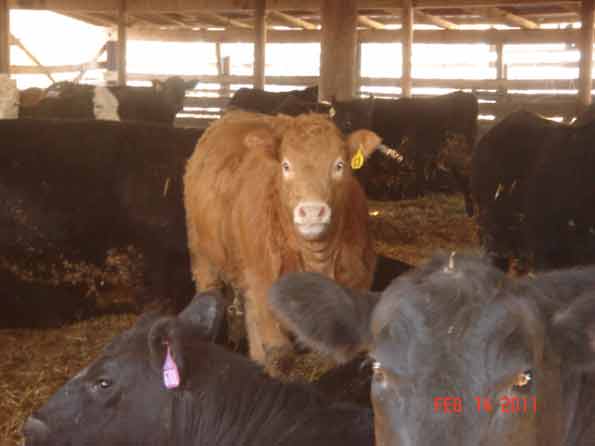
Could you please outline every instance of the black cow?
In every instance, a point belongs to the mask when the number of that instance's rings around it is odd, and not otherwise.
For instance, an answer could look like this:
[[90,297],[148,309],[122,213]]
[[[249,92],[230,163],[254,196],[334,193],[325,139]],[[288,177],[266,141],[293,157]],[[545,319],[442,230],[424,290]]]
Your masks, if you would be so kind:
[[[303,106],[310,107],[316,107],[318,100],[318,86],[312,86],[301,90],[294,90],[286,92],[270,92],[259,89],[243,88],[238,89],[232,97],[227,107],[227,110],[240,109],[246,111],[267,114],[275,114],[279,112],[283,112],[290,115],[297,105],[299,105],[298,110],[303,110]],[[282,104],[289,98],[294,98],[298,100],[296,103],[289,102],[284,105]],[[309,109],[306,111],[314,111],[314,109]]]
[[345,289],[329,279],[313,273],[294,273],[283,278],[271,288],[270,303],[280,319],[306,343],[331,354],[339,361],[365,350],[375,361],[371,394],[374,408],[376,442],[381,445],[510,446],[590,446],[595,440],[595,267],[546,273],[522,279],[508,277],[483,259],[452,256],[436,258],[423,267],[396,279],[382,294]]
[[[472,216],[473,210],[469,187],[471,155],[475,141],[477,129],[478,103],[475,95],[459,91],[445,95],[429,98],[402,98],[397,100],[368,98],[344,102],[334,102],[335,120],[338,126],[347,133],[363,127],[372,130],[381,136],[385,145],[399,152],[406,163],[414,166],[416,191],[417,195],[423,194],[427,177],[437,166],[446,169],[453,178],[464,195],[467,213]],[[378,164],[387,163],[394,176],[399,172],[401,160],[397,157],[383,156],[379,152],[374,159],[370,159],[357,174],[364,184],[371,183],[378,174]]]
[[182,190],[182,178],[187,159],[193,151],[200,134],[199,130],[140,124],[99,121],[19,120],[0,120],[0,326],[54,325],[77,316],[79,310],[88,314],[118,291],[118,287],[132,285],[139,291],[135,295],[148,295],[151,301],[185,304],[193,289],[189,269]]
[[472,165],[472,183],[473,197],[479,208],[479,222],[481,244],[500,267],[507,269],[510,258],[520,258],[523,265],[539,269],[557,268],[595,262],[595,149],[595,123],[586,123],[580,126],[568,126],[547,120],[529,112],[521,111],[512,114],[495,126],[482,138],[474,153]]
[[[98,358],[71,380],[25,423],[24,430],[27,446],[80,445],[149,446],[153,445],[232,446],[325,446],[329,445],[356,446],[374,445],[372,411],[345,404],[332,403],[308,386],[282,383],[265,375],[260,367],[246,358],[227,351],[211,342],[221,319],[221,306],[216,295],[206,293],[196,297],[191,305],[176,318],[143,317],[135,326],[113,341]],[[166,361],[169,349],[171,361]],[[170,379],[166,381],[164,369]]]
[[182,111],[186,90],[194,87],[197,81],[185,81],[179,77],[172,77],[163,82],[154,80],[152,87],[141,87],[121,86],[99,87],[69,82],[60,82],[48,88],[38,103],[22,105],[19,111],[19,117],[24,118],[51,119],[100,119],[130,121],[143,121],[173,125],[177,113]]
[[329,114],[332,108],[330,103],[323,103],[315,101],[313,102],[306,100],[294,95],[289,95],[270,113],[274,115],[279,114],[283,114],[291,116],[297,116],[306,113],[316,113]]

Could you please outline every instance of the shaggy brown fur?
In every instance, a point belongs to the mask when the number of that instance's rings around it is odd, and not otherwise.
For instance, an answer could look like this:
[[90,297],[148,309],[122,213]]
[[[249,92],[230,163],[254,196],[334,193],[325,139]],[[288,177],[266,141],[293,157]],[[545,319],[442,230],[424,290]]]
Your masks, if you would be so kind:
[[[354,288],[365,289],[370,287],[376,259],[367,226],[367,202],[363,191],[352,175],[350,160],[359,147],[367,157],[380,142],[378,136],[366,130],[357,131],[345,138],[326,115],[307,114],[295,118],[279,115],[275,117],[243,112],[232,112],[210,126],[201,139],[188,163],[184,180],[186,214],[193,275],[197,288],[203,290],[221,286],[222,280],[244,290],[246,297],[246,319],[251,358],[264,363],[267,351],[287,348],[291,344],[270,311],[265,299],[270,285],[283,274],[290,271],[316,271]],[[314,239],[305,239],[294,225],[294,209],[300,202],[316,200],[327,203],[333,214],[326,230]],[[282,169],[282,161],[291,163],[292,173],[287,178]]]

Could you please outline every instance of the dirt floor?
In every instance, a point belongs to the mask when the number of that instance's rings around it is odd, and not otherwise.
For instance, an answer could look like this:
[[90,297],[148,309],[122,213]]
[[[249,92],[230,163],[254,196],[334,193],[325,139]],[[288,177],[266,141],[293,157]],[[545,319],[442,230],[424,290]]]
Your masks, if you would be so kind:
[[[106,316],[50,330],[0,330],[0,446],[15,446],[21,443],[20,429],[25,419],[68,379],[89,363],[112,337],[134,324],[136,315],[115,316]],[[459,196],[434,195],[416,200],[405,200],[398,202],[370,202],[371,228],[377,241],[377,248],[380,253],[416,265],[422,263],[438,250],[477,251],[476,228],[473,220],[465,215],[463,199]]]

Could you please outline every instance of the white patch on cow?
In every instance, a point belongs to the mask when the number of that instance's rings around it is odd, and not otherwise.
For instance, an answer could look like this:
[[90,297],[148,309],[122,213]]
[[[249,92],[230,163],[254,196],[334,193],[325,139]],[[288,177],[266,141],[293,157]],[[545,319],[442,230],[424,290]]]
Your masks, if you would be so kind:
[[118,109],[119,103],[117,99],[107,87],[95,87],[94,92],[93,104],[94,108],[94,115],[97,120],[103,120],[120,121],[120,118],[118,114]]
[[314,239],[321,235],[327,228],[331,221],[332,210],[327,204],[321,201],[305,201],[300,203],[294,208],[293,215],[293,221],[299,233],[306,239]]
[[16,80],[11,79],[6,75],[0,75],[0,119],[17,119],[19,112],[19,92],[16,84]]

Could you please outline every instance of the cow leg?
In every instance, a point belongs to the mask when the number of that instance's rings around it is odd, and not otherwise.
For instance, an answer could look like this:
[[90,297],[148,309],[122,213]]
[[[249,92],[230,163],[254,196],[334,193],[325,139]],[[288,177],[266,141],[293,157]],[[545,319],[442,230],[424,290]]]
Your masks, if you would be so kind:
[[425,192],[426,180],[426,166],[428,165],[428,161],[423,154],[424,149],[425,151],[425,146],[421,145],[416,147],[415,160],[414,158],[415,178],[415,191],[416,197],[420,197],[424,196]]
[[472,217],[474,213],[474,209],[473,202],[471,195],[469,178],[462,174],[459,170],[455,168],[451,168],[451,173],[457,184],[458,184],[459,188],[463,194],[464,198],[466,212],[469,217]]
[[205,256],[200,256],[193,252],[191,261],[192,267],[192,274],[195,285],[197,291],[205,291],[211,289],[223,289],[223,282],[221,278],[219,269],[213,265],[211,261]]
[[273,352],[291,351],[291,343],[287,336],[282,331],[280,324],[274,317],[270,310],[266,299],[268,288],[267,286],[259,286],[257,287],[249,286],[246,295],[246,323],[249,345],[250,357],[257,362],[264,364],[267,362],[267,357]]

